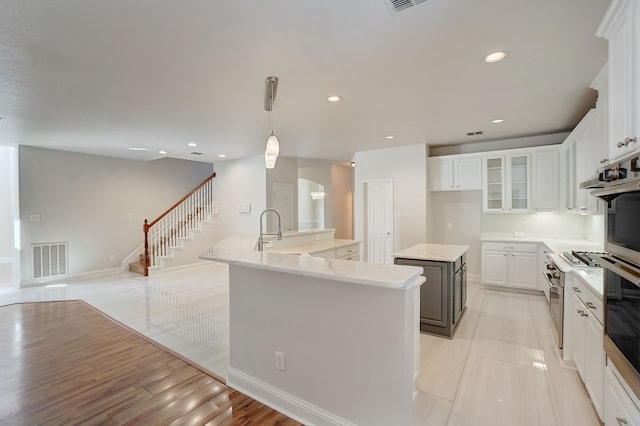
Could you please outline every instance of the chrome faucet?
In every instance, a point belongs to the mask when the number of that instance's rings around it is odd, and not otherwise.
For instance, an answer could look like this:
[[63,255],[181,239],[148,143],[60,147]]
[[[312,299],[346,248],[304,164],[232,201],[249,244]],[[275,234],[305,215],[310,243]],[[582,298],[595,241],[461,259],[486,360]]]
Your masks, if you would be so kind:
[[[278,211],[272,208],[268,208],[263,211],[260,216],[260,234],[258,242],[258,251],[263,251],[264,246],[264,242],[263,237],[266,235],[277,235],[278,240],[282,240],[281,217]],[[274,234],[263,233],[263,217],[268,211],[272,211],[277,215],[278,221],[278,232]]]

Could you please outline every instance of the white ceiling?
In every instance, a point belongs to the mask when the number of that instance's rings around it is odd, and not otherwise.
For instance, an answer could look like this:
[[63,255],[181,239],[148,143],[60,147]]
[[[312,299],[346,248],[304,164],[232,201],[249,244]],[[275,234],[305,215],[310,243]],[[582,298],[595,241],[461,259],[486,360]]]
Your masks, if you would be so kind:
[[[102,155],[149,160],[161,157],[156,151],[166,149],[172,157],[214,162],[220,152],[231,158],[262,154],[269,130],[269,115],[264,109],[265,77],[275,74],[280,80],[274,111],[275,131],[281,142],[281,155],[349,161],[356,151],[419,143],[456,144],[571,130],[594,103],[595,93],[588,86],[606,61],[606,42],[593,36],[610,1],[606,0],[430,0],[394,15],[383,0],[108,0],[3,0],[0,4],[0,117],[0,145],[21,144]],[[499,48],[510,51],[506,60],[495,64],[484,64],[482,56]],[[342,103],[330,104],[326,98],[334,93],[343,97]],[[466,131],[484,130],[483,136],[466,137]],[[146,147],[147,152],[131,152],[127,147]],[[503,125],[490,124],[490,119],[505,118]],[[205,153],[198,157],[189,154],[193,149]],[[187,147],[187,142],[198,142],[198,148]],[[390,134],[397,136],[392,142],[383,138]]]

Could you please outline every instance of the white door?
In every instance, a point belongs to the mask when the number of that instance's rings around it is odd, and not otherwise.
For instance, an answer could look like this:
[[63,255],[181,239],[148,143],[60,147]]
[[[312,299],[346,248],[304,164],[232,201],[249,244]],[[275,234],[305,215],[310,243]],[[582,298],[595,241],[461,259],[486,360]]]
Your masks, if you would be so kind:
[[[282,225],[282,232],[293,231],[293,185],[284,183],[272,183],[272,202],[273,208],[277,210],[280,213]],[[277,232],[277,216],[272,215],[271,226],[268,232]]]
[[373,263],[389,264],[392,263],[391,255],[392,251],[393,233],[393,181],[389,178],[379,179],[363,180],[362,187],[363,200],[362,204],[363,208],[363,238],[366,246],[365,251],[367,256],[366,261]]

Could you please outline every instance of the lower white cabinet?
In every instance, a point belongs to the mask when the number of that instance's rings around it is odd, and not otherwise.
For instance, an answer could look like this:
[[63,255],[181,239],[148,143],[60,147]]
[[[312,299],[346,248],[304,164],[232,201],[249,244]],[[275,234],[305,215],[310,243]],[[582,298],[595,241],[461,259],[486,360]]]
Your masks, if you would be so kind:
[[605,426],[631,426],[640,425],[640,412],[614,372],[612,366],[607,366],[605,375],[606,377],[606,396],[604,418]]
[[519,243],[485,242],[482,246],[482,268],[481,273],[482,279],[482,283],[501,286],[534,290],[537,289],[537,255],[538,249],[537,244]]
[[569,312],[565,312],[565,316],[571,323],[571,351],[574,362],[598,415],[602,420],[604,413],[604,382],[605,362],[606,358],[603,346],[604,330],[599,318],[600,314],[596,315],[597,310],[602,306],[593,302],[594,294],[582,283],[578,279],[571,277],[565,281],[565,291],[569,289],[572,293],[572,303]]
[[355,243],[350,245],[333,249],[316,252],[311,253],[311,255],[316,257],[331,258],[335,258],[349,260],[359,260],[359,243]]

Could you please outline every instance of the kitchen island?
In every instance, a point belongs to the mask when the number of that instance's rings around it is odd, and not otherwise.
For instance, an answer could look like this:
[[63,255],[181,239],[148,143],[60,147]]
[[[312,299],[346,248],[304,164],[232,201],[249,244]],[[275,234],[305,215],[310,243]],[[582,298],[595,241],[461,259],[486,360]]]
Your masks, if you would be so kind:
[[419,366],[419,349],[418,306],[420,285],[424,282],[421,269],[404,266],[372,264],[358,261],[246,250],[252,245],[242,241],[228,241],[203,253],[201,258],[229,264],[230,348],[230,364],[227,384],[305,424],[327,425],[344,424],[412,424],[413,399]]
[[421,267],[423,271],[422,275],[426,278],[427,284],[421,287],[420,302],[420,331],[427,333],[448,337],[452,337],[466,309],[467,278],[466,265],[466,253],[469,248],[468,246],[435,244],[418,244],[393,254],[395,264],[416,266]]

